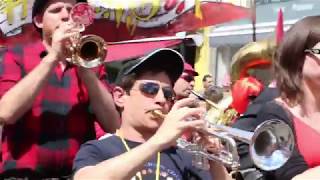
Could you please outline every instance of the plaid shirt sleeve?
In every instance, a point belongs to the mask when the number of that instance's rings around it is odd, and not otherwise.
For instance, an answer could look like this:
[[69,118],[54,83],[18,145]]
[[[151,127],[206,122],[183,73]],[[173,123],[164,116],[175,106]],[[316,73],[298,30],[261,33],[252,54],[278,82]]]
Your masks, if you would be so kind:
[[21,51],[17,50],[11,50],[5,49],[0,52],[0,98],[22,78],[23,74],[23,66],[21,63],[21,55],[17,54]]
[[[105,66],[102,65],[94,69],[95,73],[96,71],[97,76],[102,83],[108,92],[112,93],[113,88],[107,81],[107,74]],[[103,128],[99,124],[97,119],[95,119],[95,123],[96,139],[98,139],[102,136],[106,134],[106,133]],[[92,108],[90,105],[89,110],[92,114]]]
[[112,91],[112,87],[107,81],[107,74],[106,69],[104,65],[100,66],[99,65],[98,72],[98,77],[102,83],[103,83],[107,90],[111,93]]

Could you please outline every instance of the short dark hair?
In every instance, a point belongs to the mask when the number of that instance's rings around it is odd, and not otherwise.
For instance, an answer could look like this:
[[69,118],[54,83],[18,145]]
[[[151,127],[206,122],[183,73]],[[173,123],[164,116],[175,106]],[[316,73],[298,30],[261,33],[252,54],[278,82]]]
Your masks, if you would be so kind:
[[216,86],[212,85],[208,87],[204,92],[204,96],[205,98],[210,100],[214,102],[214,103],[218,103],[223,97],[223,88],[218,86]]
[[209,74],[205,74],[207,75],[204,75],[202,81],[204,82],[208,79],[206,78],[211,78],[213,77]]
[[300,20],[293,25],[288,31],[285,36],[277,51],[275,60],[274,65],[275,76],[277,81],[277,85],[279,88],[282,98],[290,104],[293,105],[300,102],[303,97],[303,92],[301,88],[302,74],[301,76],[306,54],[305,50],[311,48],[320,41],[320,16],[309,16]]
[[[42,31],[41,29],[36,26],[33,20],[35,16],[39,14],[39,13],[43,13],[44,9],[45,8],[47,4],[50,0],[35,0],[33,4],[32,11],[32,20],[33,24],[38,32],[41,33]],[[87,0],[76,0],[77,4],[79,2],[87,2]]]

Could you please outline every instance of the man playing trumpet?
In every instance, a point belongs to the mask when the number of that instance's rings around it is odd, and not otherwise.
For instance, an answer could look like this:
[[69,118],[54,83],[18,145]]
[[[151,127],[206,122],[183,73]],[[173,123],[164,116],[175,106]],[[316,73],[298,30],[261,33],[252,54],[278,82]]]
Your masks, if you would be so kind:
[[[109,132],[115,130],[118,125],[118,114],[115,108],[112,97],[105,86],[103,66],[96,72],[83,68],[74,66],[66,62],[66,45],[70,38],[79,33],[79,29],[75,28],[70,19],[70,11],[79,0],[35,0],[32,11],[33,22],[37,29],[41,33],[42,41],[29,43],[25,46],[18,46],[7,50],[0,61],[0,123],[4,125],[2,141],[2,160],[0,168],[0,179],[13,178],[29,179],[52,178],[60,178],[70,175],[74,157],[81,144],[91,139],[95,139],[94,125],[95,115],[100,121],[102,126]],[[90,105],[94,113],[90,113],[89,105]]]
[[[121,113],[122,119],[122,123],[120,128],[115,135],[106,135],[103,140],[89,142],[83,145],[77,155],[74,164],[74,168],[75,172],[74,179],[156,179],[211,179],[211,177],[222,180],[231,178],[226,171],[225,167],[215,162],[210,162],[210,173],[207,171],[202,171],[191,166],[191,155],[175,146],[176,141],[186,129],[200,129],[204,127],[205,122],[201,118],[205,110],[201,108],[187,107],[195,101],[191,98],[187,98],[174,102],[174,98],[173,85],[183,71],[183,60],[181,55],[176,51],[169,49],[159,49],[144,57],[134,61],[125,64],[118,76],[117,85],[114,90],[114,100]],[[163,114],[166,114],[165,118],[154,114],[153,111],[159,111]],[[191,117],[195,120],[188,121]]]

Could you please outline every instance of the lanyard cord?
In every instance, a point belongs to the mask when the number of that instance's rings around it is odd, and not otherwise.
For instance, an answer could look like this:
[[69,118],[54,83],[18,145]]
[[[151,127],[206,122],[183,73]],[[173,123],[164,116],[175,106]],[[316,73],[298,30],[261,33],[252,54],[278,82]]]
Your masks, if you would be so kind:
[[[159,180],[160,174],[160,157],[161,155],[159,151],[157,154],[156,172],[156,180]],[[130,148],[124,138],[120,135],[119,131],[117,131],[116,134],[117,135],[119,136],[122,142],[125,147],[126,151],[129,152],[130,150]],[[142,180],[142,176],[140,170],[137,174],[137,175],[139,179],[140,180]]]

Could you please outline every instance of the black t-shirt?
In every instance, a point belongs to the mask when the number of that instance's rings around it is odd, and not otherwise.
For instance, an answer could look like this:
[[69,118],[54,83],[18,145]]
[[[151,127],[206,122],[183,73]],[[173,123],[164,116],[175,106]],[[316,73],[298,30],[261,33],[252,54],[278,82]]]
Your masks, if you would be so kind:
[[[192,156],[188,153],[180,149],[174,148],[170,148],[161,152],[160,163],[160,179],[173,179],[177,180],[188,179],[212,179],[208,171],[205,171],[192,167]],[[120,138],[114,135],[110,135],[103,139],[99,140],[90,141],[82,145],[74,161],[74,172],[84,167],[89,166],[95,165],[101,162],[119,155],[126,152],[126,150]],[[140,171],[142,175],[143,180],[155,180],[155,175],[157,160],[157,155],[154,155],[154,157],[144,164],[144,168]],[[131,149],[141,144],[141,143],[134,142],[126,140],[127,144]],[[126,168],[126,164],[123,164],[123,168]],[[137,178],[131,178],[134,179],[139,179]]]
[[[295,134],[294,126],[292,120],[292,115],[284,108],[275,101],[269,101],[264,104],[259,111],[256,118],[249,119],[245,119],[250,126],[243,126],[243,124],[238,124],[234,127],[245,130],[254,131],[255,127],[267,120],[276,119],[281,120],[289,125],[292,129],[294,134]],[[308,167],[303,157],[300,153],[296,144],[295,145],[292,154],[288,161],[280,168],[276,170],[267,172],[265,171],[261,171],[264,175],[264,179],[269,180],[291,180],[295,175],[299,174],[308,169]],[[240,142],[238,142],[238,150],[240,158],[241,169],[246,169],[250,168],[255,167],[250,157],[249,151],[248,144]]]

